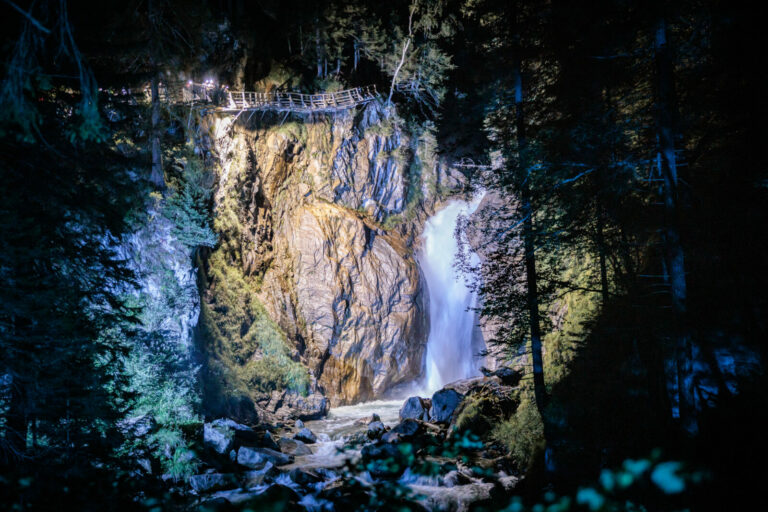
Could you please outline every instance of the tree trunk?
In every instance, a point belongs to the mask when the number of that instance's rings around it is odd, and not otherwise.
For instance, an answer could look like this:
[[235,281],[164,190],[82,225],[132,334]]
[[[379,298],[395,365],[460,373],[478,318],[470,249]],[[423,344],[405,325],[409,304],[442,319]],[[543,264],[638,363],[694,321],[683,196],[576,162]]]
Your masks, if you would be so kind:
[[154,186],[160,189],[164,188],[165,183],[162,162],[162,153],[160,141],[160,109],[159,86],[159,73],[155,73],[152,78],[151,85],[151,157],[152,159],[150,180]]
[[606,252],[604,232],[604,218],[605,214],[599,194],[599,180],[598,183],[598,193],[596,197],[596,243],[598,251],[602,301],[604,307],[608,303],[609,297],[609,290],[606,259]]
[[410,10],[408,26],[408,35],[405,42],[404,42],[400,60],[393,74],[389,93],[387,101],[387,105],[391,105],[391,100],[397,81],[397,77],[401,69],[405,62],[407,56],[407,52],[411,44],[413,35],[412,26],[413,17],[418,3],[414,0]]
[[527,303],[529,314],[534,391],[537,408],[542,416],[546,402],[546,392],[543,369],[542,344],[540,327],[539,308],[533,223],[533,212],[530,189],[530,170],[527,157],[527,140],[525,134],[525,121],[523,107],[523,100],[521,62],[517,59],[514,64],[515,88],[515,110],[517,139],[519,158],[519,163],[525,175],[521,181],[521,194],[523,221],[523,236],[527,291]]
[[657,76],[657,97],[656,101],[659,154],[663,181],[664,222],[662,241],[666,266],[669,277],[672,303],[674,348],[677,375],[679,412],[682,429],[691,435],[695,435],[698,431],[696,413],[692,358],[692,343],[687,318],[687,294],[684,255],[678,224],[679,209],[678,178],[675,149],[675,132],[674,119],[675,107],[673,74],[671,53],[667,39],[666,23],[663,17],[658,20],[655,38],[655,56]]
[[315,38],[316,46],[316,53],[317,77],[320,78],[322,77],[323,68],[322,65],[322,53],[319,22],[316,18],[316,34]]

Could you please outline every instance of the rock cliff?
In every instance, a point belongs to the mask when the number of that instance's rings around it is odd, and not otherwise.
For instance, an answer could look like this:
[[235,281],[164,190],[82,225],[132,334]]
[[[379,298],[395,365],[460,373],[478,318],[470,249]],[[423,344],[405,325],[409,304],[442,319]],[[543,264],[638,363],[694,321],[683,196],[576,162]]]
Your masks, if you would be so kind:
[[[424,204],[435,200],[438,190],[455,188],[460,181],[424,157],[424,137],[408,133],[394,115],[386,116],[381,105],[371,104],[362,109],[329,115],[306,116],[285,122],[283,115],[250,120],[221,117],[210,120],[208,146],[218,163],[214,208],[215,228],[222,242],[208,261],[238,268],[250,283],[271,320],[284,332],[294,359],[309,368],[312,386],[326,394],[334,405],[365,401],[385,394],[391,387],[413,380],[421,374],[428,327],[424,286],[410,246],[424,217]],[[215,278],[207,293],[215,295]],[[257,349],[250,357],[260,357]]]

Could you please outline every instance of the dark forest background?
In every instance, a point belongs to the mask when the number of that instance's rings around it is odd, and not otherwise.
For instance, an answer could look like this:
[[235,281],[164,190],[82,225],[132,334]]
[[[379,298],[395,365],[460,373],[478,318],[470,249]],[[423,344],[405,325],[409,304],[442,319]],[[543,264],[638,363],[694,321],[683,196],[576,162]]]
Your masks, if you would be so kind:
[[[0,502],[18,511],[71,502],[76,509],[173,507],[162,479],[136,475],[129,462],[132,446],[124,422],[143,398],[160,396],[149,382],[139,388],[126,362],[137,345],[155,347],[143,364],[163,367],[188,364],[163,348],[162,341],[141,339],[141,306],[125,299],[134,279],[119,256],[120,237],[135,228],[136,218],[159,196],[181,211],[193,258],[212,245],[210,192],[180,177],[160,152],[184,146],[186,110],[161,103],[160,83],[208,76],[250,90],[328,90],[373,84],[409,123],[434,130],[441,159],[464,163],[468,184],[494,195],[477,236],[486,241],[484,262],[477,269],[481,320],[498,326],[490,347],[525,368],[526,402],[497,431],[496,442],[508,448],[528,477],[522,492],[536,498],[544,488],[566,493],[598,478],[600,470],[659,450],[705,480],[672,504],[647,504],[647,510],[679,508],[737,510],[765,508],[767,400],[763,368],[768,330],[768,273],[764,267],[768,222],[768,169],[765,156],[766,70],[764,24],[754,3],[710,0],[663,2],[623,0],[569,1],[442,0],[437,2],[136,0],[123,2],[0,2],[3,79],[0,104]],[[152,443],[155,458],[173,459],[169,469],[184,474],[185,422],[179,419]],[[194,390],[198,383],[179,381],[179,389]],[[183,407],[198,411],[203,406],[191,399]],[[120,145],[130,131],[132,149]]]

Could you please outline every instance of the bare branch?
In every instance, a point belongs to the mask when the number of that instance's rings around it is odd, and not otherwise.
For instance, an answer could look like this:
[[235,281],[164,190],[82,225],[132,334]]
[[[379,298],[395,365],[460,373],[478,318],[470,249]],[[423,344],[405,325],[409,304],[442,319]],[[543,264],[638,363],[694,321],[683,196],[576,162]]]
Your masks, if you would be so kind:
[[39,30],[47,34],[52,33],[49,29],[44,26],[38,21],[30,14],[32,6],[34,6],[34,1],[30,8],[30,12],[27,12],[10,0],[3,0],[18,12],[24,16],[29,22]]

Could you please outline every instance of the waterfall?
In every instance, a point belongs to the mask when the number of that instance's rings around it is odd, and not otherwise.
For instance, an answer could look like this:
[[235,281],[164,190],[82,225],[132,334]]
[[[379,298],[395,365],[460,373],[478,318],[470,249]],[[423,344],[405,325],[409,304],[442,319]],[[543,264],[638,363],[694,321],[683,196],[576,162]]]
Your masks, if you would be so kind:
[[[467,309],[475,306],[476,296],[467,286],[464,278],[454,265],[459,248],[454,235],[459,217],[469,215],[476,210],[484,194],[480,192],[470,201],[452,200],[426,222],[422,236],[423,246],[417,257],[427,283],[429,293],[430,327],[426,358],[426,391],[430,394],[451,382],[479,375],[478,363],[473,345],[473,333],[475,326],[475,313]],[[472,252],[471,256],[473,266],[479,262],[477,255]]]

